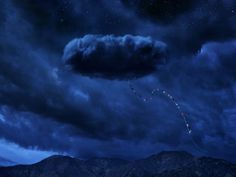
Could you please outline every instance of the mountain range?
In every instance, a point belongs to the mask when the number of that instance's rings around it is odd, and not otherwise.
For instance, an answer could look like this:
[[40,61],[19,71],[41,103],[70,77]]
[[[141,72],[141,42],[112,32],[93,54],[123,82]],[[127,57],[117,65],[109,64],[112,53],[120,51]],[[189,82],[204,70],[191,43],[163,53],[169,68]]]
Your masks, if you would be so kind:
[[236,164],[224,160],[208,157],[197,157],[184,151],[165,151],[160,153],[143,159],[131,161],[109,158],[94,158],[86,160],[82,160],[66,156],[52,156],[37,163],[32,165],[19,165],[12,167],[0,167],[0,177],[236,177]]

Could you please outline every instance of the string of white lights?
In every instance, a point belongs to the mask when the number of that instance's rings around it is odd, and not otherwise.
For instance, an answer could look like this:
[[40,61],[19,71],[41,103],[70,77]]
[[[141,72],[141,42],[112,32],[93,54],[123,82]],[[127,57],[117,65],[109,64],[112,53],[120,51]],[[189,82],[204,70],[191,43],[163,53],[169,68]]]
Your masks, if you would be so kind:
[[187,119],[187,116],[185,112],[183,111],[182,110],[180,104],[178,104],[178,103],[174,97],[165,90],[158,88],[153,89],[151,92],[151,96],[147,97],[146,97],[141,94],[135,89],[130,81],[129,82],[129,86],[131,90],[138,99],[140,99],[145,102],[151,102],[154,98],[155,95],[161,94],[165,96],[174,104],[180,115],[183,120],[187,130],[187,133],[190,137],[191,141],[195,147],[198,151],[204,154],[208,151],[206,150],[201,148],[195,140],[192,134],[192,130],[189,123]]
[[132,85],[130,81],[129,83],[129,86],[132,91],[136,97],[140,99],[145,102],[149,102],[152,101],[157,94],[161,94],[167,97],[175,106],[184,122],[187,130],[188,134],[191,134],[192,132],[192,130],[186,116],[185,112],[183,112],[180,106],[173,96],[166,91],[167,90],[161,90],[163,89],[156,88],[151,91],[151,96],[147,97],[145,97],[139,93],[137,91]]

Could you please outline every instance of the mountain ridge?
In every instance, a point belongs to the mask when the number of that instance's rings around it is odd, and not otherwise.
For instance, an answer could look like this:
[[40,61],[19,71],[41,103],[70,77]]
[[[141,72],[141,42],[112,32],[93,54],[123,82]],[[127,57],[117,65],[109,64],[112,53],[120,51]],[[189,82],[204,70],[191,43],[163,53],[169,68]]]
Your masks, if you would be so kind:
[[87,160],[83,160],[67,156],[52,156],[32,165],[18,165],[14,167],[0,167],[0,177],[236,177],[236,164],[224,160],[207,157],[197,157],[185,151],[165,151],[158,154],[152,155],[146,158],[130,161],[113,158],[92,158]]

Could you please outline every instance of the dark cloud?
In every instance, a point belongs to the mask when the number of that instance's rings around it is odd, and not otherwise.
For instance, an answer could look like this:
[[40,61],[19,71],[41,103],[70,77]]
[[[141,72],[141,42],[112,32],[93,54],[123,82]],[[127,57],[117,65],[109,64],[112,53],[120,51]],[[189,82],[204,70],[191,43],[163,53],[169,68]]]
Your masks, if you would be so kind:
[[156,22],[160,23],[164,23],[164,24],[172,22],[186,11],[191,10],[194,3],[195,5],[196,1],[191,0],[121,0],[125,5],[132,9],[139,15],[143,17],[146,17]]
[[72,41],[65,47],[63,59],[64,63],[69,66],[75,71],[79,73],[84,75],[101,77],[113,79],[126,79],[137,78],[154,72],[159,64],[164,62],[166,55],[166,46],[164,43],[154,40],[149,37],[135,36],[128,35],[120,37],[116,37],[111,35],[105,36],[101,36],[87,35],[82,38],[76,39]]

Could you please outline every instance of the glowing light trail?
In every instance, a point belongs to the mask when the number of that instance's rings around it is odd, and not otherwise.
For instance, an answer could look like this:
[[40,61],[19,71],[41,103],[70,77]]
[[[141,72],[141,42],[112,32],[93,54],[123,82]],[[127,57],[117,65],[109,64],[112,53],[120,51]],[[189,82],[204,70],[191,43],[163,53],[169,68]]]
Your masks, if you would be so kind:
[[152,98],[158,94],[161,94],[167,97],[175,106],[184,122],[187,130],[188,134],[191,134],[192,132],[192,128],[191,130],[190,125],[188,121],[187,122],[187,118],[185,112],[183,112],[180,106],[173,96],[170,94],[165,90],[164,90],[157,88],[152,90],[151,92],[151,96],[149,97],[145,97],[137,92],[137,90],[132,86],[131,82],[129,82],[129,86],[132,91],[136,97],[140,99],[145,102],[149,102],[153,100],[155,98]]
[[137,98],[138,98],[145,102],[149,102],[152,101],[157,94],[161,94],[167,97],[175,106],[184,122],[187,130],[188,135],[190,135],[191,139],[192,142],[196,149],[198,149],[200,153],[201,152],[205,154],[206,151],[201,148],[191,135],[192,134],[192,130],[189,123],[187,119],[186,113],[182,110],[180,105],[172,95],[165,90],[158,88],[153,89],[151,92],[151,96],[147,97],[145,97],[141,94],[137,92],[137,91],[133,86],[129,80],[129,86],[131,90]]

